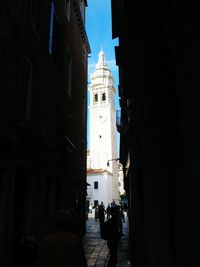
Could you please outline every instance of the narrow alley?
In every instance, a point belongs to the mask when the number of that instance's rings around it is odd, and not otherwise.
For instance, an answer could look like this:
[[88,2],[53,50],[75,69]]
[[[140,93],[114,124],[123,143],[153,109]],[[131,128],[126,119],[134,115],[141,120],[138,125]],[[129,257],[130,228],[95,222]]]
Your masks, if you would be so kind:
[[[107,242],[104,240],[100,238],[100,232],[99,221],[94,219],[94,215],[93,213],[89,213],[87,222],[86,234],[83,239],[83,242],[85,250],[87,260],[88,264],[88,267],[106,267],[109,257],[109,252],[107,246]],[[120,241],[118,255],[118,262],[117,267],[130,267],[129,255],[128,246],[129,233],[128,229],[128,219],[127,214],[128,213],[124,212],[125,216],[125,223],[123,223],[123,231],[124,235]]]

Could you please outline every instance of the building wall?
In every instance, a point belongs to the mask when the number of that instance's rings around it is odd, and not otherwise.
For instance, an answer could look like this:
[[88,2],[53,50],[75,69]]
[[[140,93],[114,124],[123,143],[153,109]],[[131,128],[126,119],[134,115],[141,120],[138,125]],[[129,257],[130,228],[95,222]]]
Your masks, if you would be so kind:
[[[106,206],[112,202],[113,201],[112,182],[112,174],[105,172],[101,172],[103,173],[89,174],[87,176],[87,180],[90,185],[88,188],[87,193],[88,191],[87,198],[89,201],[89,205],[94,205],[96,199],[98,202],[98,204],[102,204],[100,203],[103,202],[105,206]],[[95,189],[94,186],[94,182],[98,182],[98,189]]]
[[180,6],[177,0],[170,3],[157,1],[154,6],[148,1],[136,3],[133,10],[129,1],[118,1],[112,0],[113,28],[113,38],[119,37],[119,45],[116,49],[116,58],[119,66],[121,107],[122,112],[121,121],[120,159],[124,166],[129,162],[129,168],[125,170],[125,183],[129,198],[130,240],[130,250],[132,261],[132,266],[191,266],[199,265],[200,260],[199,256],[200,240],[198,226],[200,219],[200,214],[197,207],[200,202],[199,195],[199,164],[200,160],[199,153],[199,129],[198,120],[199,108],[196,88],[199,86],[199,41],[198,36],[200,20],[197,14],[195,1]]
[[[50,52],[49,42],[50,16],[52,10],[51,1],[47,0],[41,1],[10,1],[2,1],[0,16],[0,89],[0,208],[0,231],[1,235],[0,242],[0,266],[16,266],[16,254],[19,244],[19,239],[26,235],[34,237],[39,241],[46,233],[45,219],[48,214],[56,209],[74,209],[80,219],[81,235],[85,233],[85,206],[86,184],[86,158],[87,76],[87,55],[90,51],[87,35],[84,31],[84,25],[80,19],[80,14],[77,1],[71,1],[69,21],[69,12],[65,10],[65,1],[54,1],[54,23],[52,47]],[[71,71],[68,63],[71,57]]]

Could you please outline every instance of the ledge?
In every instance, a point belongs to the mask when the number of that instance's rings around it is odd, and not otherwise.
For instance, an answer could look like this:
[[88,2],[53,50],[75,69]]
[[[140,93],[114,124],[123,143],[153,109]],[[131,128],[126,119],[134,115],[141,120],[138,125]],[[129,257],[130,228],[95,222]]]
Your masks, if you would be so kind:
[[91,51],[88,39],[87,34],[85,30],[85,26],[83,22],[83,20],[81,14],[80,8],[77,0],[74,0],[72,1],[73,5],[77,18],[79,29],[80,29],[81,37],[86,48],[88,54],[92,53],[91,52]]

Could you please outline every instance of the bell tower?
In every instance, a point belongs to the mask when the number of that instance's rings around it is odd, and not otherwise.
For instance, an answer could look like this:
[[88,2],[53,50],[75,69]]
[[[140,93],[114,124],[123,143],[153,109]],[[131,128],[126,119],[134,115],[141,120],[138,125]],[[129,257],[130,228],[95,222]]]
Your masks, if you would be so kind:
[[111,72],[106,61],[104,52],[101,50],[98,56],[98,61],[96,65],[95,70],[90,77],[91,81],[90,90],[90,151],[91,167],[94,169],[103,169],[108,170],[112,173],[114,173],[117,166],[117,161],[109,161],[109,168],[107,165],[107,161],[118,157],[117,148],[117,139],[116,118],[115,97],[116,91],[114,85],[114,78]]

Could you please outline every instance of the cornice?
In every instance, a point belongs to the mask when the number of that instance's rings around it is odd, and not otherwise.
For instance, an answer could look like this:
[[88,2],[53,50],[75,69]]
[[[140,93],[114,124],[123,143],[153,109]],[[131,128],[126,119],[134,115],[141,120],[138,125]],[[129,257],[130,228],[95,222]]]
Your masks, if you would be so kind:
[[77,18],[78,24],[80,30],[81,36],[82,39],[88,54],[92,53],[91,52],[90,46],[87,35],[85,28],[85,27],[82,17],[80,9],[78,2],[78,0],[72,0],[73,7]]

